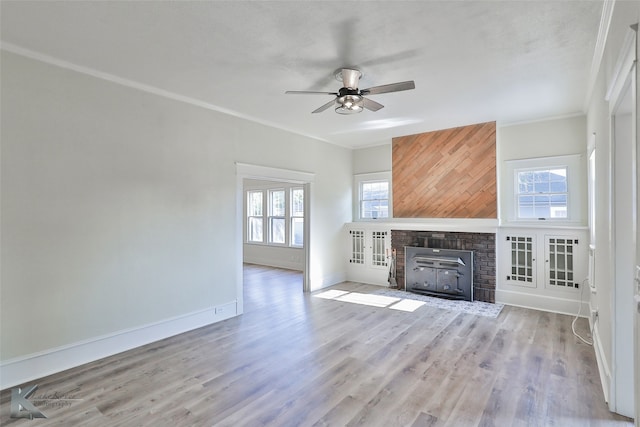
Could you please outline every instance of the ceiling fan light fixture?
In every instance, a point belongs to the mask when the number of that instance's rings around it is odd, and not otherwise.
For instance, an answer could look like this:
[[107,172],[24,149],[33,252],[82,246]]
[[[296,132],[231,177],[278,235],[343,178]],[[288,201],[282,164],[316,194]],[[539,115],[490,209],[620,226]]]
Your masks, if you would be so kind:
[[358,95],[343,95],[345,96],[338,97],[336,101],[337,105],[335,111],[340,114],[352,114],[359,113],[363,111],[363,100],[362,96]]

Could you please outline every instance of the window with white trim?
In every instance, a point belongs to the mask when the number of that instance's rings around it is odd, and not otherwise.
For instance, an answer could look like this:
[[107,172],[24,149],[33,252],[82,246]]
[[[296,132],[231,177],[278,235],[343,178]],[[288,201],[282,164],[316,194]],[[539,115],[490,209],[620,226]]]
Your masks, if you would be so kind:
[[353,196],[354,216],[355,220],[366,221],[392,217],[391,172],[377,172],[354,175],[354,187]]
[[502,193],[505,199],[502,205],[504,209],[502,216],[504,221],[516,223],[539,221],[552,221],[556,223],[579,224],[583,222],[582,204],[586,193],[587,176],[586,171],[586,162],[583,155],[568,155],[551,157],[514,160],[505,161],[504,186]]
[[246,215],[246,243],[279,246],[288,246],[301,249],[304,245],[304,187],[286,185],[270,188],[257,189],[255,188],[246,190],[246,203],[245,207]]
[[370,219],[387,218],[389,210],[389,182],[385,180],[380,181],[366,181],[361,183],[360,188],[360,211],[362,219]]

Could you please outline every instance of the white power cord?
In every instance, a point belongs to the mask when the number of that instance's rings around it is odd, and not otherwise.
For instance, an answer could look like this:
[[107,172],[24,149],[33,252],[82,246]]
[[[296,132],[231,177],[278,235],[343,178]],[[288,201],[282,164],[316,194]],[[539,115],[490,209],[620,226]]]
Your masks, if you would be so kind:
[[[582,306],[583,298],[583,292],[585,287],[585,283],[589,279],[585,279],[581,284],[581,288],[579,306],[578,312],[571,325],[573,334],[583,342],[588,345],[593,345],[593,340],[589,341],[578,334],[575,329],[575,324],[578,319],[580,315]],[[591,327],[591,335],[593,338],[593,332],[595,327],[595,323],[599,317],[596,317]]]

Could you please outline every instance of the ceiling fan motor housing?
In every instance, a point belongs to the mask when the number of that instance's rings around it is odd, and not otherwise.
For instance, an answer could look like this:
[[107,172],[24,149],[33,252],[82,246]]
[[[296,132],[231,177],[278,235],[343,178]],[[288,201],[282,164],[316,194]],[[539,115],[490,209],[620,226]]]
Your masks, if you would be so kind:
[[335,111],[340,114],[352,114],[361,112],[363,109],[363,97],[359,94],[359,90],[344,87],[339,90],[338,95],[336,99],[336,106]]

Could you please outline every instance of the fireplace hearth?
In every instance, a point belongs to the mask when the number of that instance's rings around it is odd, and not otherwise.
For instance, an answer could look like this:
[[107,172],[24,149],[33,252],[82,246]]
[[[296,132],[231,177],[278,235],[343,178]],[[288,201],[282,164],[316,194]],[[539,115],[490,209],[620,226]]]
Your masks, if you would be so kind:
[[416,247],[405,247],[405,291],[451,299],[473,301],[473,251]]

